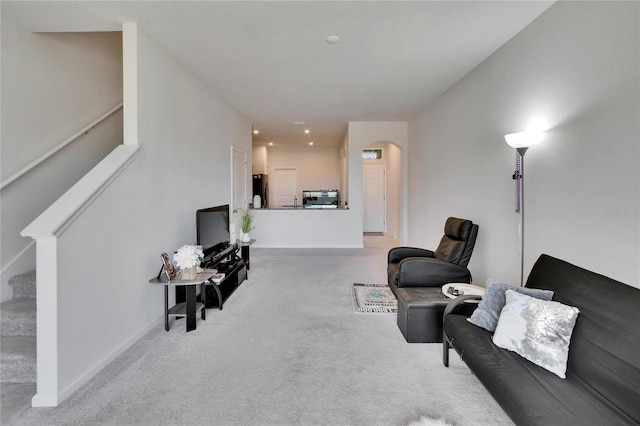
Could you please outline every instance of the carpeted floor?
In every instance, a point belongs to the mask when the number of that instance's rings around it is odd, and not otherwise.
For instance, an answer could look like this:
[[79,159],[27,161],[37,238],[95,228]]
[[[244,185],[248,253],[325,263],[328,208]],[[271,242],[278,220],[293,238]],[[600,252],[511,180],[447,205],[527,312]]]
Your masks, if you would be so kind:
[[[3,424],[28,425],[401,425],[421,414],[443,417],[453,425],[509,425],[513,424],[464,364],[453,355],[449,369],[442,367],[440,344],[407,344],[397,327],[395,315],[355,315],[352,307],[349,282],[384,282],[387,250],[377,242],[372,249],[252,249],[251,276],[226,303],[223,311],[208,310],[206,322],[198,319],[197,330],[185,334],[182,322],[175,323],[168,333],[159,318],[157,327],[57,408],[19,408],[3,417]],[[9,399],[3,390],[3,403]],[[299,300],[312,300],[303,305]]]

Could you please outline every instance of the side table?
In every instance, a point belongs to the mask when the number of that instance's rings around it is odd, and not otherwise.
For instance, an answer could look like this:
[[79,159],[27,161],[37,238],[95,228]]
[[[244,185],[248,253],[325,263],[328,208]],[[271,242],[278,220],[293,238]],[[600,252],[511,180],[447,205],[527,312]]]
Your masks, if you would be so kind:
[[[244,242],[240,240],[237,240],[237,245],[240,246],[241,250],[241,256],[245,263],[247,271],[248,270],[250,270],[250,246],[257,240],[253,239],[252,239],[248,242]],[[248,279],[248,275],[247,273],[247,277]]]
[[[217,270],[205,270],[198,274],[194,280],[182,280],[174,278],[169,281],[164,273],[159,277],[155,277],[149,280],[150,284],[164,285],[164,302],[165,330],[169,332],[169,316],[186,316],[186,331],[188,332],[196,329],[196,313],[200,310],[202,320],[206,320],[206,312],[205,308],[206,300],[206,295],[205,286],[208,280],[210,283]],[[185,286],[186,302],[177,304],[169,309],[168,302],[168,295],[169,287],[177,287],[179,286]],[[196,301],[196,286],[201,286],[201,291],[202,303]]]

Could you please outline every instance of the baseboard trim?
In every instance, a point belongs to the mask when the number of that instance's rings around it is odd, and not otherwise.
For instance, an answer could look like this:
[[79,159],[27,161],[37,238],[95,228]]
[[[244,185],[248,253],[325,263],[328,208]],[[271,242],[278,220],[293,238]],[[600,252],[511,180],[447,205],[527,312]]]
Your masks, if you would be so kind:
[[32,399],[32,407],[56,407],[90,380],[103,369],[153,329],[164,321],[164,314],[152,322],[147,326],[127,340],[119,347],[101,360],[70,384],[60,391],[58,395],[44,395],[36,394]]
[[32,397],[31,404],[32,408],[49,407],[57,407],[58,403],[58,399],[56,395],[49,395],[51,394],[44,395],[38,393]]

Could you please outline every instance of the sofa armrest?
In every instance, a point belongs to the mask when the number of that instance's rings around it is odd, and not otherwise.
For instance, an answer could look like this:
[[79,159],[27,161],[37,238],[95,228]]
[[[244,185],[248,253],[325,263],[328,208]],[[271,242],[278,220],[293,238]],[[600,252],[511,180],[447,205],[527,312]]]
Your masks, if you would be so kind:
[[441,286],[447,283],[456,282],[469,283],[471,280],[471,275],[469,271],[466,267],[445,262],[434,258],[416,257],[410,257],[399,262],[397,284],[398,287],[428,287]]
[[444,317],[449,314],[455,313],[454,311],[461,306],[469,305],[468,301],[474,300],[479,301],[482,299],[482,296],[476,295],[465,295],[454,298],[446,307],[444,311],[443,316]]
[[406,258],[411,257],[419,257],[434,258],[434,252],[430,250],[420,248],[408,247],[396,247],[389,250],[388,255],[388,263],[397,263]]

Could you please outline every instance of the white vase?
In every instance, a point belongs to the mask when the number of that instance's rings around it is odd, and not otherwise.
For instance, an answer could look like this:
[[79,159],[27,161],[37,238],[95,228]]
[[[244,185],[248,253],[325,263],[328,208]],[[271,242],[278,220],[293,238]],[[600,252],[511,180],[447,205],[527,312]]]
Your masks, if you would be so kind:
[[188,281],[195,280],[197,275],[197,268],[195,265],[194,267],[182,269],[180,271],[180,279],[183,280]]
[[250,242],[251,238],[249,233],[242,232],[241,235],[241,241],[246,243]]

